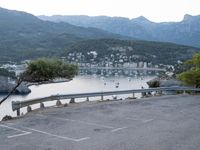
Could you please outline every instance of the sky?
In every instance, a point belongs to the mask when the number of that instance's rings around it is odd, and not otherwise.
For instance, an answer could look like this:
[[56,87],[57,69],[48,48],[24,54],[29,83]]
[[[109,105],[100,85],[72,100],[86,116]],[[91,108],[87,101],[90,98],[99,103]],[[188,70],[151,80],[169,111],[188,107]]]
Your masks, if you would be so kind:
[[102,15],[111,16],[126,17],[131,19],[136,17],[143,16],[154,22],[177,21],[182,21],[184,14],[196,15],[200,15],[200,0],[0,0],[0,7],[17,10],[23,11],[37,15],[82,15],[97,16]]

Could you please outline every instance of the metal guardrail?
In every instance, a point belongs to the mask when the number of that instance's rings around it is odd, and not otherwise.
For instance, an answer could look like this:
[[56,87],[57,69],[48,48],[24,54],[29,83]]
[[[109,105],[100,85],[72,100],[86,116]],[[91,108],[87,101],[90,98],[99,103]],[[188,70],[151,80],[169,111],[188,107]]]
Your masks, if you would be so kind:
[[157,91],[157,92],[162,91],[187,91],[200,92],[200,88],[196,88],[180,87],[163,87],[159,88],[139,89],[130,90],[112,91],[98,92],[84,93],[67,94],[63,95],[53,95],[48,97],[33,99],[28,100],[24,101],[12,101],[12,109],[13,111],[17,110],[17,115],[20,115],[20,109],[24,107],[29,107],[30,110],[30,105],[36,104],[40,103],[42,106],[44,102],[52,101],[66,99],[71,99],[72,102],[74,102],[75,98],[87,98],[89,101],[89,97],[101,97],[101,100],[103,100],[103,96],[118,95],[129,94],[142,93],[152,92]]

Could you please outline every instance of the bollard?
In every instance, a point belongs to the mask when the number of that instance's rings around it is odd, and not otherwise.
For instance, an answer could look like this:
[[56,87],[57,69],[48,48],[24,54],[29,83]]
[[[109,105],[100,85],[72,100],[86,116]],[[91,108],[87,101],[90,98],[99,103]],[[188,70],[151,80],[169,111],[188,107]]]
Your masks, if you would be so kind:
[[101,97],[102,102],[104,99],[102,94]]
[[45,108],[44,103],[40,103],[40,107],[41,109]]
[[71,98],[70,102],[68,103],[75,103],[75,98]]
[[28,106],[27,108],[27,112],[31,112],[32,110],[31,106]]
[[133,95],[133,99],[136,99],[135,94],[134,92]]
[[87,96],[86,101],[89,102],[89,97],[88,98]]
[[56,105],[57,106],[63,105],[62,104],[60,100],[59,100],[57,100]]
[[20,116],[20,109],[17,109],[17,116]]
[[146,97],[146,92],[145,92],[140,93],[142,94],[142,98]]
[[184,96],[186,93],[185,89],[183,92]]

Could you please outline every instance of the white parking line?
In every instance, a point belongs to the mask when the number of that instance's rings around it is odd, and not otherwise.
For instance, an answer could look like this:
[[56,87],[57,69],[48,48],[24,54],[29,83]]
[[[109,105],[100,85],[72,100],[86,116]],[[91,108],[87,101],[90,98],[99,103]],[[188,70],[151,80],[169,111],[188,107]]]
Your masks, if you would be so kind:
[[57,135],[43,131],[34,129],[33,128],[23,127],[29,130],[33,131],[47,135],[62,139],[68,140],[71,141],[78,142],[90,139],[90,137],[87,137],[76,139],[68,137],[62,136]]
[[21,132],[27,132],[20,129],[15,128],[10,126],[3,125],[1,124],[0,126],[6,128],[10,129]]
[[[116,127],[104,125],[100,124],[94,123],[84,121],[69,119],[65,118],[61,118],[48,116],[52,118],[60,120],[67,121],[78,122],[79,123],[88,125],[97,126],[110,129],[115,129]],[[39,115],[37,116],[47,117],[49,117],[47,116],[43,115]]]
[[143,123],[147,123],[153,121],[155,119],[146,119],[148,120],[143,120]]
[[22,132],[21,134],[18,134],[7,136],[7,138],[12,138],[26,135],[31,134],[31,132],[23,131],[25,130],[18,129],[14,127],[4,125],[0,125],[2,127],[10,129],[15,131]]
[[136,118],[126,117],[125,119],[136,121],[141,121],[143,123],[147,123],[153,121],[155,119],[140,119]]
[[111,130],[111,132],[115,132],[128,128],[126,127],[121,127],[123,128],[118,128]]
[[6,136],[9,138],[13,138],[26,135],[33,133],[31,132],[25,132],[25,133],[13,135],[11,136]]
[[141,121],[141,119],[134,118],[126,117],[125,119],[136,121]]
[[68,121],[77,122],[88,125],[97,126],[105,128],[114,129],[115,127],[104,125],[99,124],[95,123],[87,122],[85,121],[75,120],[63,118],[58,118],[56,119],[64,120]]

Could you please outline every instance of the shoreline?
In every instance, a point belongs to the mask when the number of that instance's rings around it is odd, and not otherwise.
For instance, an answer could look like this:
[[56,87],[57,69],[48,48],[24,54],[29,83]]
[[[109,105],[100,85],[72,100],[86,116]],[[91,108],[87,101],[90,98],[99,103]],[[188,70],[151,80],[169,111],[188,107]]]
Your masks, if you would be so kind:
[[58,83],[68,82],[74,79],[57,79],[52,81],[47,81],[36,83],[31,82],[33,83],[24,82],[26,83],[24,84],[28,87],[33,86],[33,85],[38,86],[43,84],[47,84]]

